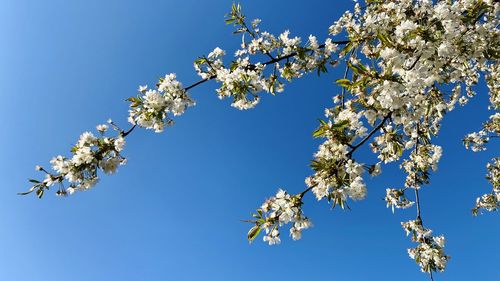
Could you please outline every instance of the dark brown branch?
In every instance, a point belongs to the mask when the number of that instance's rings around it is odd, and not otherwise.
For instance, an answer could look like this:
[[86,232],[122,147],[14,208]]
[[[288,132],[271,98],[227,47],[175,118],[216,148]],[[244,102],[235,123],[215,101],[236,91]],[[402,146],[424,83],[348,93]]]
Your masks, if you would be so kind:
[[125,137],[131,133],[135,128],[137,125],[133,125],[130,129],[125,132],[122,131],[122,132],[121,136],[124,137]]
[[305,194],[311,190],[316,186],[316,184],[314,185],[309,187],[303,191],[299,194],[299,198],[302,198]]
[[366,137],[357,144],[353,146],[352,147],[351,151],[349,151],[347,155],[350,156],[354,153],[355,149],[356,150],[372,137],[374,133],[380,129],[390,117],[391,115],[391,113],[388,114],[388,115],[384,117],[382,121],[375,127],[372,130]]
[[[422,227],[424,227],[423,222],[421,216],[421,210],[420,201],[419,190],[419,186],[417,186],[417,178],[418,176],[416,171],[417,167],[417,165],[415,162],[414,166],[415,172],[414,181],[415,199],[417,215],[416,220]],[[415,154],[418,154],[419,142],[419,136],[420,132],[419,128],[419,124],[417,123],[416,127],[417,131],[417,135],[415,143]],[[434,281],[432,270],[430,270],[429,273],[429,277],[431,281]]]
[[417,213],[417,221],[423,226],[422,220],[421,217],[420,200],[418,187],[415,186],[415,197]]
[[[295,52],[290,53],[290,54],[273,59],[262,64],[266,65],[278,62],[285,59],[288,59],[297,55],[299,54],[296,52]],[[344,40],[340,41],[334,41],[331,43],[339,45],[343,45],[347,44],[351,42],[350,40]],[[322,44],[317,47],[320,49],[325,48],[325,44]]]
[[[416,161],[414,165],[415,173],[414,182],[415,196],[417,215],[417,221],[423,226],[422,220],[421,217],[421,212],[420,201],[419,192],[417,184],[417,171],[416,173],[417,166]],[[418,154],[419,140],[419,126],[417,123],[417,134],[415,146],[415,152],[416,156]]]
[[211,76],[209,77],[201,80],[192,84],[191,85],[184,88],[184,91],[187,91],[203,83],[213,79],[215,78],[215,76]]

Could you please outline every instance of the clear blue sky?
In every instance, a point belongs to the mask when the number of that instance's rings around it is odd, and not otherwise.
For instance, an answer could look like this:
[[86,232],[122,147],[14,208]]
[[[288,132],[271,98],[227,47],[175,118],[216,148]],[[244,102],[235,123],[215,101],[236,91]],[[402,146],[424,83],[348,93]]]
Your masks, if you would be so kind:
[[[239,42],[222,18],[230,7],[231,1],[71,1],[1,0],[0,5],[0,88],[1,110],[0,169],[3,180],[0,191],[0,280],[86,280],[424,280],[428,278],[408,256],[405,249],[413,245],[405,235],[399,221],[414,218],[414,209],[392,214],[382,201],[386,187],[401,187],[405,176],[395,166],[384,169],[383,175],[369,182],[369,195],[365,201],[351,204],[352,211],[332,210],[326,203],[307,197],[305,210],[315,224],[297,243],[286,237],[280,246],[269,247],[259,240],[251,245],[244,239],[249,226],[241,221],[281,186],[295,192],[304,189],[304,178],[311,173],[308,164],[318,144],[310,135],[333,95],[340,91],[331,83],[343,70],[337,69],[320,78],[311,75],[289,85],[284,93],[276,97],[266,96],[255,110],[243,112],[230,108],[228,101],[219,101],[214,92],[215,84],[208,83],[191,91],[198,104],[179,119],[176,125],[160,134],[138,129],[129,139],[124,152],[130,162],[115,175],[104,178],[94,190],[62,199],[50,193],[43,200],[15,195],[29,187],[26,178],[37,176],[35,164],[47,165],[53,155],[66,154],[81,133],[110,118],[125,126],[127,111],[126,97],[133,96],[139,83],[153,85],[157,78],[174,71],[185,85],[198,80],[192,66],[193,60],[217,47],[233,51]],[[448,115],[437,143],[445,146],[438,172],[422,193],[423,214],[426,225],[447,237],[447,251],[452,257],[446,273],[437,275],[435,280],[500,280],[499,213],[487,214],[474,218],[469,213],[476,197],[491,189],[484,177],[486,163],[499,149],[498,144],[486,152],[475,154],[462,148],[461,139],[465,133],[475,130],[487,118],[485,89],[481,88],[480,95],[467,106]],[[352,3],[348,1],[260,1],[241,1],[248,16],[262,18],[264,28],[275,33],[289,28],[293,33],[305,37],[312,33],[323,39],[329,25]]]

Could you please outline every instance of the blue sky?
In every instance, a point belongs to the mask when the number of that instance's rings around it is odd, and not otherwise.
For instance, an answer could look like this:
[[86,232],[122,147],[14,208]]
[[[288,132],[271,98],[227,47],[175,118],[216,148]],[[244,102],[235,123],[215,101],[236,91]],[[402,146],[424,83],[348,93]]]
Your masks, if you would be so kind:
[[[249,226],[241,221],[281,186],[293,192],[304,189],[303,179],[311,173],[308,164],[319,142],[310,137],[324,109],[339,90],[331,83],[341,75],[342,69],[333,70],[321,77],[310,75],[287,86],[286,91],[275,97],[265,96],[255,110],[240,112],[215,96],[215,83],[206,83],[190,92],[198,104],[177,120],[177,124],[160,135],[139,129],[129,138],[124,153],[129,161],[115,176],[104,177],[96,189],[62,199],[48,193],[42,200],[15,195],[28,187],[27,178],[38,176],[34,165],[47,165],[53,155],[66,154],[81,132],[89,130],[111,118],[126,127],[127,103],[123,100],[133,95],[139,84],[153,85],[159,76],[174,71],[185,86],[198,80],[192,65],[193,60],[218,46],[232,52],[239,42],[222,18],[232,5],[230,1],[52,1],[1,0],[0,5],[0,68],[2,136],[0,140],[0,168],[3,180],[0,192],[0,280],[291,280],[425,280],[417,265],[407,257],[406,248],[413,246],[400,226],[400,221],[414,218],[414,209],[393,214],[382,201],[386,187],[401,187],[405,177],[395,166],[385,167],[382,176],[369,181],[369,195],[365,201],[351,204],[352,211],[332,210],[327,204],[308,197],[304,209],[316,226],[304,232],[302,241],[294,242],[286,236],[280,246],[269,247],[259,240],[251,245],[244,239]],[[484,177],[486,162],[499,151],[497,143],[486,152],[474,154],[460,145],[463,135],[478,128],[488,116],[486,90],[480,86],[478,96],[467,106],[449,114],[444,122],[441,136],[434,141],[445,149],[438,173],[431,176],[432,183],[421,192],[424,224],[447,237],[447,251],[452,257],[446,273],[436,275],[436,280],[500,280],[498,271],[500,222],[497,212],[473,218],[469,212],[477,196],[491,189]],[[248,17],[263,19],[262,28],[277,33],[287,29],[302,37],[312,34],[325,39],[327,27],[352,3],[348,1],[260,1],[241,1]],[[367,150],[358,153],[362,159]]]

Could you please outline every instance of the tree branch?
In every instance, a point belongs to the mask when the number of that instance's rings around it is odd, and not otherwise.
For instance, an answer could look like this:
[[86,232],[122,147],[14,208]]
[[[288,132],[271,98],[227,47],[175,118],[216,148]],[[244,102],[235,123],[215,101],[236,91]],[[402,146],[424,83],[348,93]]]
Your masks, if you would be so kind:
[[[279,62],[283,60],[286,60],[299,54],[297,52],[293,52],[287,55],[275,58],[270,57],[272,58],[272,59],[261,64],[266,66],[275,63]],[[216,75],[213,75],[209,77],[198,81],[184,88],[184,91],[187,91],[191,89],[208,81],[212,80],[216,78]],[[134,131],[134,130],[137,125],[133,125],[130,129],[125,132],[122,133],[122,137],[125,137]],[[343,40],[339,41],[334,41],[331,43],[339,45],[347,44],[351,41],[349,40]],[[318,48],[322,49],[323,48],[325,47],[325,44],[321,44]],[[249,65],[252,66],[254,65]]]
[[[416,171],[417,169],[417,165],[415,161],[414,166],[415,171],[414,182],[415,196],[416,204],[417,216],[417,220],[423,225],[421,217],[421,213],[420,202],[419,192],[417,184],[417,175]],[[416,128],[417,130],[417,136],[415,142],[415,152],[416,156],[418,154],[419,140],[419,126],[418,123]]]
[[[353,146],[348,144],[348,146],[352,148],[351,149],[347,154],[348,157],[352,156],[352,155],[356,149],[357,149],[361,146],[372,137],[375,132],[381,128],[390,117],[392,113],[389,113],[389,114],[385,116],[381,122],[358,144]],[[298,194],[301,199],[305,194],[311,190],[316,186],[316,184],[309,187],[300,193]]]
[[128,135],[135,129],[137,125],[133,125],[130,129],[125,132],[122,131],[121,135],[122,137],[126,137]]
[[351,157],[355,150],[356,150],[372,137],[373,134],[381,128],[390,117],[391,115],[391,113],[388,114],[388,115],[384,117],[382,121],[375,127],[372,130],[368,135],[357,144],[353,146],[352,147],[351,151],[349,151],[347,155]]

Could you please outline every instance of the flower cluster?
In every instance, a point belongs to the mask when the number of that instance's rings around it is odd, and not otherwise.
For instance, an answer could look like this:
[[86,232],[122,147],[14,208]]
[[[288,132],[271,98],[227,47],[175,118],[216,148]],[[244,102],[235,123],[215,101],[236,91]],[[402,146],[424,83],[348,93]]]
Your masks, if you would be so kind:
[[352,158],[352,153],[360,146],[353,144],[356,140],[367,136],[366,122],[363,120],[365,111],[359,111],[354,103],[348,101],[342,106],[336,106],[325,111],[325,115],[329,121],[322,121],[319,127],[313,134],[314,137],[321,137],[325,139],[318,149],[314,156],[311,166],[316,173],[306,179],[306,184],[312,191],[318,200],[325,198],[333,202],[334,207],[338,204],[343,208],[348,197],[354,200],[360,200],[365,198],[367,191],[366,186],[362,177],[365,169],[373,176],[379,175],[381,171],[380,162],[374,165],[368,166],[358,162]]
[[[367,123],[373,125],[377,114],[370,110],[360,110],[358,105],[350,100],[338,106],[325,110],[325,114],[328,119],[328,122],[322,120],[319,128],[313,134],[314,137],[321,137],[326,139],[319,147],[311,166],[315,172],[313,176],[306,178],[306,185],[315,195],[318,200],[325,198],[333,202],[333,206],[339,205],[344,208],[347,199],[360,200],[366,197],[367,190],[362,176],[366,169],[373,176],[378,176],[381,172],[380,163],[368,166],[360,163],[356,161],[352,158],[352,154],[362,143],[368,139],[367,132]],[[353,143],[360,138],[364,138],[357,145]],[[339,98],[334,98],[335,103],[340,103]]]
[[[259,25],[261,21],[256,18],[249,27],[245,21],[245,17],[242,13],[240,5],[234,5],[226,20],[227,24],[235,24],[236,32],[242,34],[241,48],[235,52],[235,58],[227,68],[223,62],[224,51],[218,47],[209,54],[196,60],[194,64],[195,69],[203,80],[215,79],[221,86],[216,90],[220,99],[232,97],[232,106],[239,109],[249,109],[255,107],[260,101],[259,93],[264,92],[273,94],[282,92],[284,88],[284,80],[290,81],[295,78],[299,78],[305,73],[316,70],[320,73],[326,71],[326,65],[337,63],[332,59],[332,53],[336,52],[338,48],[331,38],[327,39],[324,44],[320,44],[315,36],[310,35],[306,44],[302,44],[302,39],[298,37],[291,37],[288,30],[277,36],[260,30]],[[267,56],[269,61],[261,63],[251,63],[251,57]],[[285,64],[280,64],[280,61],[286,59]],[[251,38],[246,40],[245,35]]]
[[[318,199],[326,198],[343,207],[347,198],[360,199],[365,198],[366,190],[362,177],[363,170],[377,170],[354,161],[353,153],[368,140],[372,149],[382,163],[396,162],[405,157],[399,166],[407,173],[405,189],[387,189],[386,203],[393,208],[409,208],[415,203],[404,196],[404,190],[411,187],[417,190],[424,184],[429,183],[429,173],[436,170],[442,151],[441,147],[432,144],[432,140],[439,132],[442,120],[446,113],[454,109],[457,103],[463,105],[476,95],[473,86],[479,82],[479,77],[485,76],[490,90],[490,99],[494,109],[498,108],[500,92],[499,80],[500,38],[499,24],[500,4],[496,1],[467,1],[392,0],[388,1],[371,1],[363,8],[357,2],[353,11],[348,11],[328,29],[331,36],[346,35],[350,41],[341,48],[335,47],[338,52],[335,63],[344,60],[346,68],[344,77],[335,81],[342,89],[342,93],[334,97],[335,107],[326,110],[328,121],[323,121],[313,135],[325,139],[315,154],[312,163],[314,174],[306,180],[307,190],[311,190]],[[425,271],[442,270],[447,259],[442,253],[438,244],[431,242],[425,235],[417,239],[421,244],[411,252]],[[498,132],[498,118],[494,114],[485,126],[488,132],[470,138],[471,145],[482,146],[483,137]],[[285,34],[276,41],[289,42],[291,47],[282,53],[293,52],[293,47],[298,41]],[[297,77],[293,68],[287,71],[291,77]],[[314,38],[310,38],[312,50],[316,44]],[[272,50],[272,44],[263,44],[267,50]],[[417,227],[411,231],[420,232]]]
[[463,142],[466,148],[474,151],[475,152],[482,151],[486,150],[486,145],[490,140],[490,138],[495,137],[500,137],[500,113],[498,112],[490,116],[489,120],[483,124],[483,129],[477,132],[471,133],[465,136]]
[[[126,163],[126,159],[120,154],[124,147],[125,143],[122,130],[116,137],[109,137],[103,136],[108,129],[108,124],[97,125],[97,130],[101,136],[96,136],[90,132],[83,133],[71,151],[73,155],[70,159],[60,155],[55,157],[50,161],[52,168],[55,172],[50,172],[40,166],[36,166],[36,169],[45,173],[45,179],[42,181],[31,179],[30,181],[34,185],[26,192],[20,194],[27,194],[36,191],[37,196],[41,198],[45,191],[55,184],[59,184],[59,189],[56,194],[62,196],[69,194],[73,194],[76,190],[87,190],[94,186],[99,180],[98,171],[99,169],[108,174],[116,173],[117,167]],[[66,187],[63,185],[66,180],[70,184]],[[109,122],[113,127],[117,128],[111,120]]]
[[316,172],[314,175],[306,179],[306,184],[312,191],[318,200],[325,198],[333,202],[333,206],[339,205],[343,208],[348,197],[354,200],[361,200],[365,198],[367,193],[367,189],[362,177],[365,168],[362,164],[358,163],[351,159],[345,160],[337,160],[333,158],[327,158],[335,153],[344,153],[343,147],[331,142],[326,142],[321,145],[320,149],[316,155],[316,160],[313,160],[312,165]]
[[386,191],[386,196],[384,199],[387,203],[387,207],[391,207],[392,209],[393,214],[395,210],[395,208],[401,209],[405,209],[411,207],[415,202],[408,200],[406,196],[405,197],[404,189],[397,189],[387,188]]
[[474,207],[472,211],[474,215],[477,215],[480,209],[483,209],[489,211],[496,211],[500,206],[500,157],[492,159],[492,162],[487,164],[488,173],[486,177],[488,181],[492,184],[493,188],[491,193],[482,195],[482,196],[477,198],[476,202],[476,206]]
[[471,150],[475,152],[487,150],[485,145],[489,142],[490,138],[488,133],[486,131],[482,130],[480,131],[467,134],[463,140],[463,142],[466,148]]
[[269,245],[279,244],[281,241],[279,227],[285,224],[292,223],[292,227],[290,229],[290,235],[293,240],[299,240],[302,234],[302,230],[312,227],[311,221],[303,215],[302,208],[302,194],[296,195],[289,195],[286,191],[279,189],[276,195],[266,200],[256,214],[253,215],[256,220],[251,222],[256,224],[248,233],[248,238],[251,242],[259,233],[263,228],[267,234],[262,239],[270,244]]
[[421,220],[417,219],[406,222],[402,222],[402,226],[406,232],[406,234],[412,236],[412,241],[419,244],[414,248],[407,249],[410,257],[415,260],[420,267],[422,272],[444,271],[447,263],[450,257],[445,254],[443,248],[444,248],[445,240],[444,236],[432,236],[432,231],[423,227]]
[[401,166],[407,173],[407,177],[405,183],[406,187],[410,187],[419,188],[423,184],[429,183],[429,170],[437,171],[437,164],[441,157],[442,153],[442,149],[440,146],[427,144],[428,145],[419,145],[417,149],[413,150],[408,159],[404,160]]
[[[217,90],[220,99],[229,97],[233,97],[233,101],[232,106],[241,109],[249,109],[254,107],[259,101],[258,93],[266,89],[271,89],[267,83],[268,82],[263,76],[263,71],[265,66],[259,63],[251,66],[249,57],[239,58],[232,63],[231,68],[225,68],[222,61],[222,56],[226,53],[222,50],[217,48],[205,58],[198,59],[195,63],[195,67],[202,78],[211,77],[215,77],[216,81],[220,82],[221,86]],[[281,85],[277,92],[283,91]],[[202,71],[203,66],[206,70]]]
[[[403,153],[403,150],[413,145],[412,141],[404,142],[403,139],[404,136],[399,133],[392,125],[387,125],[382,127],[380,135],[374,138],[376,140],[370,144],[373,152],[378,154],[378,158],[385,163],[393,162],[399,160]],[[408,143],[410,145],[404,145]]]
[[176,74],[169,74],[161,78],[156,85],[156,89],[150,89],[146,86],[139,86],[139,95],[128,99],[131,103],[129,113],[129,122],[134,125],[138,125],[148,129],[152,129],[156,132],[162,132],[165,126],[172,125],[173,121],[169,114],[176,116],[183,114],[186,108],[195,105],[194,101],[190,97],[183,88],[181,83],[176,80]]

